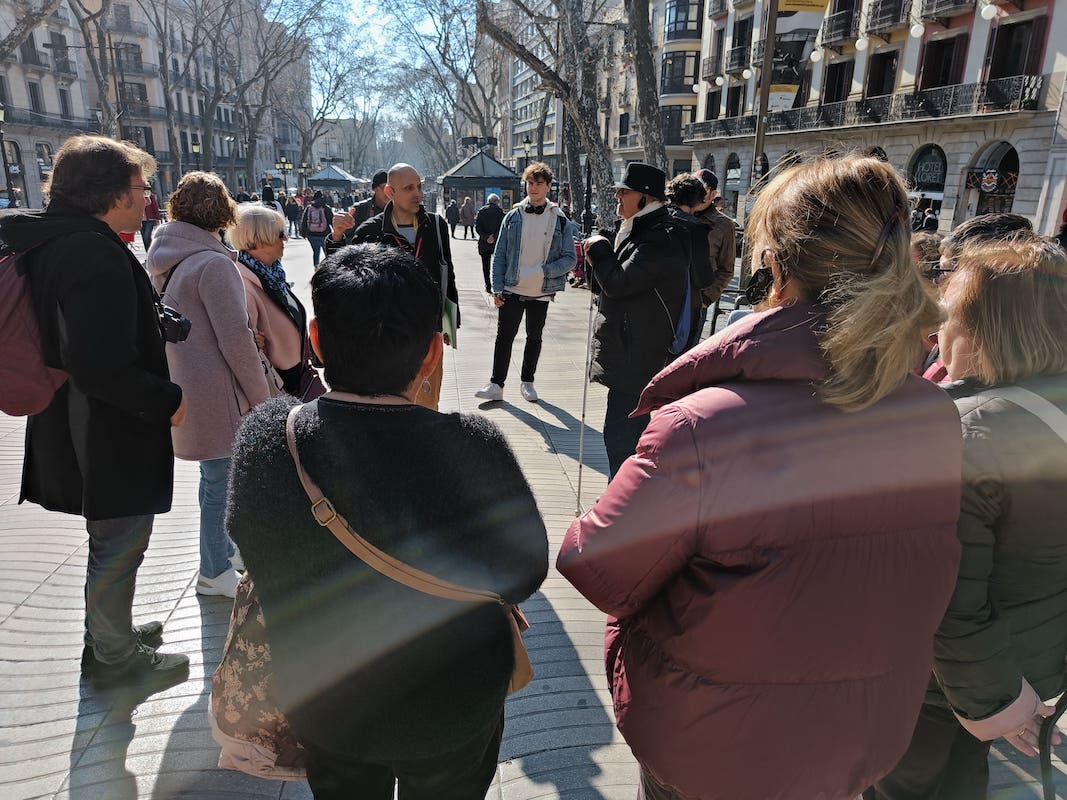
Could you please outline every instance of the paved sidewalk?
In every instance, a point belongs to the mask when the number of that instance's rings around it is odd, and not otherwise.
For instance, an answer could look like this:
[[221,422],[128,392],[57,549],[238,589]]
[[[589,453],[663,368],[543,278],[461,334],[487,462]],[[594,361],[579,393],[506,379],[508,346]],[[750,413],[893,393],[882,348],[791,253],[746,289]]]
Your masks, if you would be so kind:
[[[32,505],[17,506],[23,443],[23,420],[0,416],[0,799],[73,798],[80,800],[199,798],[311,798],[306,784],[264,781],[215,768],[218,752],[207,728],[206,709],[211,674],[217,664],[228,624],[229,602],[196,596],[193,590],[198,560],[197,465],[178,461],[173,511],[158,518],[140,578],[135,609],[137,620],[158,619],[165,621],[165,650],[190,654],[191,679],[134,707],[118,693],[98,693],[78,683],[87,538],[82,519],[44,512]],[[494,800],[540,798],[631,800],[636,794],[637,771],[632,756],[615,729],[602,664],[603,617],[552,569],[541,591],[523,605],[533,625],[526,638],[537,673],[532,685],[508,701],[498,775],[488,796]],[[550,307],[537,386],[543,401],[526,404],[517,392],[524,333],[516,341],[505,403],[480,405],[472,393],[489,379],[496,316],[481,288],[480,263],[472,241],[453,241],[464,322],[457,351],[447,350],[441,410],[482,411],[503,429],[533,487],[548,529],[552,557],[575,513],[589,294],[569,289]],[[606,485],[607,463],[600,435],[606,393],[601,387],[588,387],[582,503],[589,506]],[[1038,798],[1036,763],[994,751],[993,782],[997,798]],[[288,273],[305,299],[311,268],[310,249],[305,241],[290,241],[284,258]]]

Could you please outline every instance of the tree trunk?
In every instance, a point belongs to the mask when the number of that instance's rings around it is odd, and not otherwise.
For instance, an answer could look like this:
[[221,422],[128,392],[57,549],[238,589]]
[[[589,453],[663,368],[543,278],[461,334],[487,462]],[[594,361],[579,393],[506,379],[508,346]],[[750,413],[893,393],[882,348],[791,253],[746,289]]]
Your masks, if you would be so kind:
[[634,63],[637,91],[636,108],[645,161],[667,172],[669,168],[664,142],[660,112],[657,73],[652,59],[653,41],[649,19],[649,0],[625,0],[634,47]]

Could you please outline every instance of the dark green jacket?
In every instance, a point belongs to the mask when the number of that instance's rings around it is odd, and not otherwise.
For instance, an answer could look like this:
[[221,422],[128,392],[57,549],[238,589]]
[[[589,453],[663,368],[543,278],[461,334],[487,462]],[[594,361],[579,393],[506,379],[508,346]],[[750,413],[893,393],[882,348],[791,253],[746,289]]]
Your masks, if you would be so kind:
[[[956,711],[969,719],[985,719],[1017,699],[1024,676],[1043,700],[1056,696],[1064,687],[1064,666],[1067,653],[1067,445],[1040,419],[1017,405],[995,396],[997,390],[966,380],[947,386],[960,411],[964,441],[962,506],[958,530],[963,549],[956,590],[935,641],[935,675],[944,695],[927,698],[943,705],[946,698]],[[1031,379],[1018,384],[1067,411],[1067,375]],[[975,396],[988,389],[993,397]]]

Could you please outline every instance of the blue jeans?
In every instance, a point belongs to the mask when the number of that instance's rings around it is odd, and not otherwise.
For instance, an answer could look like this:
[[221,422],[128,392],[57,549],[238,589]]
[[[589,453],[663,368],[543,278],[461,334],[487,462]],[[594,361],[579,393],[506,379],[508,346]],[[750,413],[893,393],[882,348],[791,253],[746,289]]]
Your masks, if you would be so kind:
[[228,492],[228,475],[231,458],[200,461],[199,503],[201,512],[200,519],[200,576],[207,578],[214,578],[231,569],[230,555],[235,552],[225,529],[224,518]]
[[154,517],[149,515],[99,520],[88,520],[86,525],[89,536],[89,552],[85,588],[85,629],[84,642],[94,648],[96,659],[103,663],[121,663],[131,656],[136,646],[136,637],[133,631],[132,610],[137,571],[149,542]]
[[313,266],[317,267],[320,260],[320,253],[326,238],[326,234],[313,234],[309,233],[306,237],[312,248],[313,260]]

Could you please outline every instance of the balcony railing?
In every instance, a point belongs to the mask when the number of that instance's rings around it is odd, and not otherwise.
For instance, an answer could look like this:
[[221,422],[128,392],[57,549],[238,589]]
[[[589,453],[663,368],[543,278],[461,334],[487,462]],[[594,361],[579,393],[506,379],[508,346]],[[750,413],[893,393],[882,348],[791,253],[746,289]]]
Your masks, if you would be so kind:
[[120,74],[131,75],[159,76],[159,66],[141,61],[117,59],[116,64]]
[[[966,117],[984,114],[1035,110],[1039,109],[1046,78],[1040,75],[1022,75],[980,83],[962,84],[806,107],[769,113],[766,129],[768,133],[847,127],[948,117]],[[689,142],[755,133],[755,115],[696,122],[688,126],[685,138]]]
[[722,73],[722,59],[717,53],[702,59],[701,72],[701,79],[710,81]]
[[709,18],[713,18],[726,15],[729,10],[728,0],[706,0],[707,14]]
[[98,119],[84,118],[45,113],[6,105],[5,110],[5,124],[23,125],[80,131],[99,132],[100,126]]
[[19,48],[19,60],[23,65],[47,69],[51,67],[46,53],[34,49]]
[[875,0],[869,10],[866,23],[866,34],[880,34],[908,26],[911,12],[911,0]]
[[614,149],[629,149],[641,147],[640,136],[639,132],[632,132],[627,134],[616,136],[615,139]]
[[968,13],[974,11],[976,4],[975,0],[922,0],[921,14],[922,18],[934,20]]
[[732,73],[740,72],[747,68],[751,65],[751,46],[747,44],[742,46],[729,48],[726,54],[726,71]]
[[859,16],[855,10],[848,10],[828,15],[823,22],[821,38],[823,46],[830,46],[857,39],[859,29]]
[[128,33],[140,36],[149,36],[149,26],[145,23],[128,20],[120,20],[112,17],[105,22],[105,26],[109,31],[117,33]]
[[55,72],[62,76],[71,77],[77,77],[76,62],[69,57],[57,55],[53,57]]

